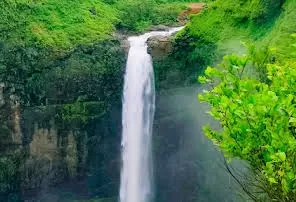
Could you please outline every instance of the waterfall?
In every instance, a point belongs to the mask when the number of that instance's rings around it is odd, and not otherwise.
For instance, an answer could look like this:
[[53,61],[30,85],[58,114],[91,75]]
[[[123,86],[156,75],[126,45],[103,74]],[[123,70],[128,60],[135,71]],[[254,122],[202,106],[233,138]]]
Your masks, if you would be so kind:
[[129,51],[124,82],[122,121],[123,130],[122,133],[122,164],[120,191],[120,202],[151,202],[153,199],[153,181],[151,145],[152,126],[154,117],[155,105],[155,98],[154,75],[151,56],[147,52],[147,47],[146,42],[149,37],[159,35],[170,35],[182,28],[174,28],[166,32],[152,32],[139,36],[131,37],[128,39],[131,47]]

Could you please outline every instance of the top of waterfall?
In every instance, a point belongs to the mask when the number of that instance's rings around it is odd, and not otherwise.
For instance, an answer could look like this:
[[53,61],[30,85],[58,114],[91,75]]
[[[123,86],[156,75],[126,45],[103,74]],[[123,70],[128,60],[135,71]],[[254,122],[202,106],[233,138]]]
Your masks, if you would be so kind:
[[147,45],[144,43],[148,40],[147,39],[153,36],[161,35],[162,36],[169,36],[183,29],[185,27],[173,27],[175,28],[171,28],[167,31],[156,31],[148,32],[142,35],[138,36],[132,36],[128,38],[129,43],[130,41],[131,46],[135,46],[136,45],[140,46]]

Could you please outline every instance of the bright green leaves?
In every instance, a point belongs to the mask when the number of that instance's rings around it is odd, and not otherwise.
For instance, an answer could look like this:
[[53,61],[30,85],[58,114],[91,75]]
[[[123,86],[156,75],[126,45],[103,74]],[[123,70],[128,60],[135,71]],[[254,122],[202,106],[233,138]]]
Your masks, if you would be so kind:
[[276,153],[273,159],[279,161],[277,162],[282,162],[286,160],[286,154],[283,152],[279,152],[277,153]]
[[248,66],[251,61],[254,66],[253,58],[248,56],[242,57],[232,55],[224,58],[224,60],[218,68],[213,68],[209,67],[205,72],[205,76],[199,78],[200,83],[209,83],[213,88],[199,96],[200,100],[209,103],[211,107],[211,115],[216,119],[220,121],[223,130],[217,131],[213,130],[209,127],[205,127],[205,132],[208,137],[213,140],[228,157],[238,157],[249,162],[254,168],[259,169],[266,179],[271,185],[275,184],[280,187],[277,193],[288,198],[294,199],[296,190],[296,163],[295,159],[296,151],[296,84],[296,64],[281,66],[274,64],[266,65],[267,75],[268,81],[259,81],[253,78],[248,78],[244,71]]
[[204,84],[210,81],[209,79],[208,79],[204,76],[200,76],[198,79],[199,83]]
[[205,75],[208,77],[218,76],[216,77],[220,76],[219,77],[223,75],[221,74],[220,73],[217,69],[211,67],[207,67],[206,71],[205,69]]

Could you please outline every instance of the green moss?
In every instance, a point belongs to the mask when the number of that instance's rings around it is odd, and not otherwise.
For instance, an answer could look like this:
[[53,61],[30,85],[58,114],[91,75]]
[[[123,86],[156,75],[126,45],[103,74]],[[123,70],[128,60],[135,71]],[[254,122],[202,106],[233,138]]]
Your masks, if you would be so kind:
[[78,101],[72,104],[64,104],[62,107],[62,113],[61,111],[62,120],[73,123],[79,123],[86,124],[89,120],[96,119],[97,119],[103,116],[106,112],[107,108],[104,104],[103,102],[88,102]]

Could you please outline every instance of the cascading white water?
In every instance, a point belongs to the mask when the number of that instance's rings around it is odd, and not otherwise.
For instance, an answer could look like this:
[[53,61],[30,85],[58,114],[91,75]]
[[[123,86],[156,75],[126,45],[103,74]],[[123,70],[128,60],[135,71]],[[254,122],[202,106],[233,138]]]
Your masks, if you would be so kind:
[[152,166],[151,143],[152,127],[154,117],[155,105],[155,99],[154,76],[151,56],[147,52],[147,47],[146,42],[149,37],[157,35],[170,35],[182,28],[174,28],[167,32],[152,32],[139,36],[129,38],[130,46],[128,57],[124,82],[122,121],[123,128],[122,135],[122,158],[123,164],[121,173],[120,196],[120,202],[151,202],[153,199],[153,188],[152,183],[153,179]]

